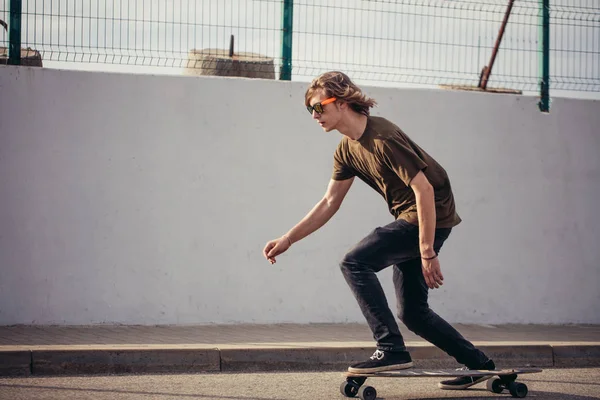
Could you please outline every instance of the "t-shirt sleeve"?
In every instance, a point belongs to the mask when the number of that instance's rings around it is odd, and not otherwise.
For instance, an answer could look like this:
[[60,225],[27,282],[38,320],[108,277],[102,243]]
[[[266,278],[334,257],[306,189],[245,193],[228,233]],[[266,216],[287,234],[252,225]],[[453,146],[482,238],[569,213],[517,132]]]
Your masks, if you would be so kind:
[[427,165],[410,146],[409,143],[399,138],[382,141],[382,152],[383,162],[397,174],[404,183],[408,186],[413,178],[417,175],[418,172],[427,168]]
[[349,179],[355,176],[355,174],[351,168],[343,161],[342,152],[342,148],[341,143],[337,148],[334,154],[333,172],[331,178],[334,180],[344,180]]

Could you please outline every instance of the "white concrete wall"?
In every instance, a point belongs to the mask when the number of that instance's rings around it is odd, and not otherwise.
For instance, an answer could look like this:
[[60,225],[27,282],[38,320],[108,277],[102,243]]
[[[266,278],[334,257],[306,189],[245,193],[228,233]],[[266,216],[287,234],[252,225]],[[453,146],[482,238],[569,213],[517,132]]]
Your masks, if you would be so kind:
[[[337,265],[346,250],[376,226],[392,221],[382,198],[357,180],[338,214],[323,228],[295,246],[272,266],[260,255],[264,244],[297,223],[324,193],[331,171],[333,150],[340,138],[339,132],[323,133],[303,107],[304,83],[215,78],[148,76],[2,67],[0,71],[0,324],[176,324],[364,321]],[[446,167],[452,179],[462,223],[454,232],[440,255],[446,285],[430,293],[432,308],[452,322],[499,323],[600,323],[600,158],[600,102],[555,99],[549,116],[538,112],[535,98],[462,92],[368,88],[367,92],[381,103],[373,114],[390,117]],[[379,274],[394,308],[389,269]]]

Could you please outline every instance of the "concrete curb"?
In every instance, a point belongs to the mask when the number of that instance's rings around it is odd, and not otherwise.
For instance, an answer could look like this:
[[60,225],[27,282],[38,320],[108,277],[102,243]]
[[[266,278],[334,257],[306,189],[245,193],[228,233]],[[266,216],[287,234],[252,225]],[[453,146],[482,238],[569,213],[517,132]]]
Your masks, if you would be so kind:
[[577,367],[595,367],[600,366],[600,346],[588,345],[558,345],[553,347],[553,359],[555,367],[568,367],[572,368]]
[[114,350],[68,350],[32,351],[32,375],[90,374],[133,373],[153,373],[169,371],[175,373],[190,372],[220,372],[220,356],[218,350],[198,350],[190,351],[186,349],[148,349],[130,350],[116,349]]
[[[339,347],[282,347],[251,348],[239,346],[234,348],[130,348],[126,349],[105,347],[101,349],[66,348],[54,349],[23,349],[0,351],[0,376],[40,376],[104,374],[185,373],[291,371],[344,371],[351,362],[361,360],[370,355],[374,348],[369,346]],[[547,368],[565,368],[600,367],[600,344],[552,345],[503,344],[478,346],[493,359],[498,367],[518,367],[533,366]],[[417,368],[459,368],[455,360],[434,346],[407,346]]]
[[17,350],[13,351],[0,351],[0,376],[27,376],[31,374],[31,360],[32,358],[31,351],[25,350]]

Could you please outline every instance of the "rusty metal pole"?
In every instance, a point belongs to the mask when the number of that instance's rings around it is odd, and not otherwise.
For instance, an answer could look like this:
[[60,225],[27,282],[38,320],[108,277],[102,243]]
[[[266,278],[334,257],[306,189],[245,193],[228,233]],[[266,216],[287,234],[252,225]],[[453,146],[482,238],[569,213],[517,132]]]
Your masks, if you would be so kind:
[[498,36],[496,40],[492,54],[489,65],[483,68],[478,87],[485,90],[487,87],[487,83],[491,74],[492,68],[495,61],[500,44],[502,40],[505,29],[513,6],[514,0],[510,0],[506,11],[504,17]]

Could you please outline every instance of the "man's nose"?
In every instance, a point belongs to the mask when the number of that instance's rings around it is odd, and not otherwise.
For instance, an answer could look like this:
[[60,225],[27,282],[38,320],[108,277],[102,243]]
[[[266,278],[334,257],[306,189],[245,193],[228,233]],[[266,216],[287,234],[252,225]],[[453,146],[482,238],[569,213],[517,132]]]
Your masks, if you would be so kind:
[[312,118],[315,119],[316,119],[321,115],[315,110],[313,110],[312,114]]

